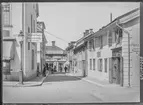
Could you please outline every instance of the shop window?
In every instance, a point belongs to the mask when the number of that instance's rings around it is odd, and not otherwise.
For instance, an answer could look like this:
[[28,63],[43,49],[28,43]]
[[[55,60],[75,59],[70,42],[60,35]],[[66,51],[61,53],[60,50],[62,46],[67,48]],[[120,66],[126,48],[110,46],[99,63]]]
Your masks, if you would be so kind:
[[104,59],[104,63],[105,67],[104,65],[105,69],[104,67],[106,73],[107,71],[107,58]]
[[95,70],[95,66],[96,64],[95,59],[93,59],[93,70]]
[[101,73],[102,71],[102,59],[98,59],[98,69]]
[[92,70],[92,59],[90,59],[90,70]]

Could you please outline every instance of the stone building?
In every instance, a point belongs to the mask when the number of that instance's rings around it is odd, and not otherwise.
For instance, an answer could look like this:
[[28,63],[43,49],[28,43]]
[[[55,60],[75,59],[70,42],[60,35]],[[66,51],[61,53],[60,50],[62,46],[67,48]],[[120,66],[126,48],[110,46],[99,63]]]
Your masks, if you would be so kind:
[[[2,3],[3,7],[3,50],[3,73],[4,71],[3,79],[10,80],[19,80],[19,73],[22,69],[24,80],[27,80],[32,78],[36,76],[37,64],[36,60],[37,58],[37,53],[36,55],[37,48],[37,44],[29,41],[28,38],[28,36],[32,33],[38,32],[37,31],[37,18],[39,15],[39,11],[38,4],[36,3]],[[23,34],[23,40],[21,40],[22,38],[19,37],[20,33],[21,30],[21,34]]]
[[[86,49],[81,51],[80,49],[76,51],[78,53],[73,56],[77,56],[74,58],[80,59],[79,63],[81,60],[85,59],[86,69],[86,70],[82,69],[87,76],[105,81],[109,82],[110,83],[117,84],[123,86],[140,86],[140,80],[139,82],[140,73],[139,69],[140,61],[139,53],[140,49],[140,42],[139,38],[140,32],[140,14],[139,16],[140,10],[137,8],[123,15],[118,17],[110,23],[103,27],[99,30],[96,32],[92,32],[92,30],[86,30],[83,37],[76,42],[77,46],[79,42],[86,46],[85,48]],[[82,53],[86,56],[81,58],[79,57],[83,54]],[[76,46],[75,46],[74,50],[80,47]],[[82,63],[78,65],[83,65]],[[81,67],[83,66],[78,66]]]

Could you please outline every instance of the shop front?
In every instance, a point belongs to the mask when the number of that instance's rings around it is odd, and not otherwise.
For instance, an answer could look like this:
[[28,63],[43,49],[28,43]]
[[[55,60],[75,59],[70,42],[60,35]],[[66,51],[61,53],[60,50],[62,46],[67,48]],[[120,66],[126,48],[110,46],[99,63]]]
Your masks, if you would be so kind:
[[114,84],[118,84],[122,86],[123,86],[123,59],[122,54],[121,56],[122,51],[121,47],[117,48],[112,49],[112,56],[109,61],[109,82]]
[[2,66],[3,70],[3,80],[7,80],[9,78],[7,78],[10,74],[11,76],[11,71],[13,71],[12,67],[10,66],[12,66],[12,62],[14,59],[15,52],[14,45],[16,40],[13,38],[7,38],[3,39],[3,51],[2,55],[3,59],[2,57],[3,67]]

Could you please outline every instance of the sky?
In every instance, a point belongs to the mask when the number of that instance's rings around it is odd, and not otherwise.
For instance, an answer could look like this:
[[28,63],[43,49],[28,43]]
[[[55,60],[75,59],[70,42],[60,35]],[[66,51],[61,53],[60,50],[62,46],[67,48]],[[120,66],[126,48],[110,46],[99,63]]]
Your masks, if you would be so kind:
[[[45,32],[46,37],[48,42],[47,45],[49,46],[53,45],[51,43],[51,41],[56,41],[56,46],[60,47],[63,49],[65,49],[70,41],[76,41],[79,39],[83,36],[83,32],[88,29],[93,29],[94,32],[98,31],[100,28],[110,23],[110,13],[112,13],[112,20],[113,20],[117,17],[122,15],[134,9],[139,7],[139,2],[114,2],[89,2],[77,2],[59,3],[61,2],[53,3],[48,3],[44,2],[46,3],[39,3],[39,14],[38,21],[42,21],[44,22],[46,27],[45,31],[46,31],[54,35],[54,36],[51,35]],[[57,39],[60,38],[62,39]]]

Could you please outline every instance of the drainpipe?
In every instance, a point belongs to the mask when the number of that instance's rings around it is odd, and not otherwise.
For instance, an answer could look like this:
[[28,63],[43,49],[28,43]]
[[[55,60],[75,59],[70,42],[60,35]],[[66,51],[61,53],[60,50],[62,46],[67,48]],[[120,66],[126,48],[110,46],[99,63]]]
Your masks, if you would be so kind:
[[128,84],[130,88],[130,33],[122,27],[117,23],[116,22],[116,26],[117,26],[123,30],[124,32],[128,34],[128,60],[129,64],[128,71]]

